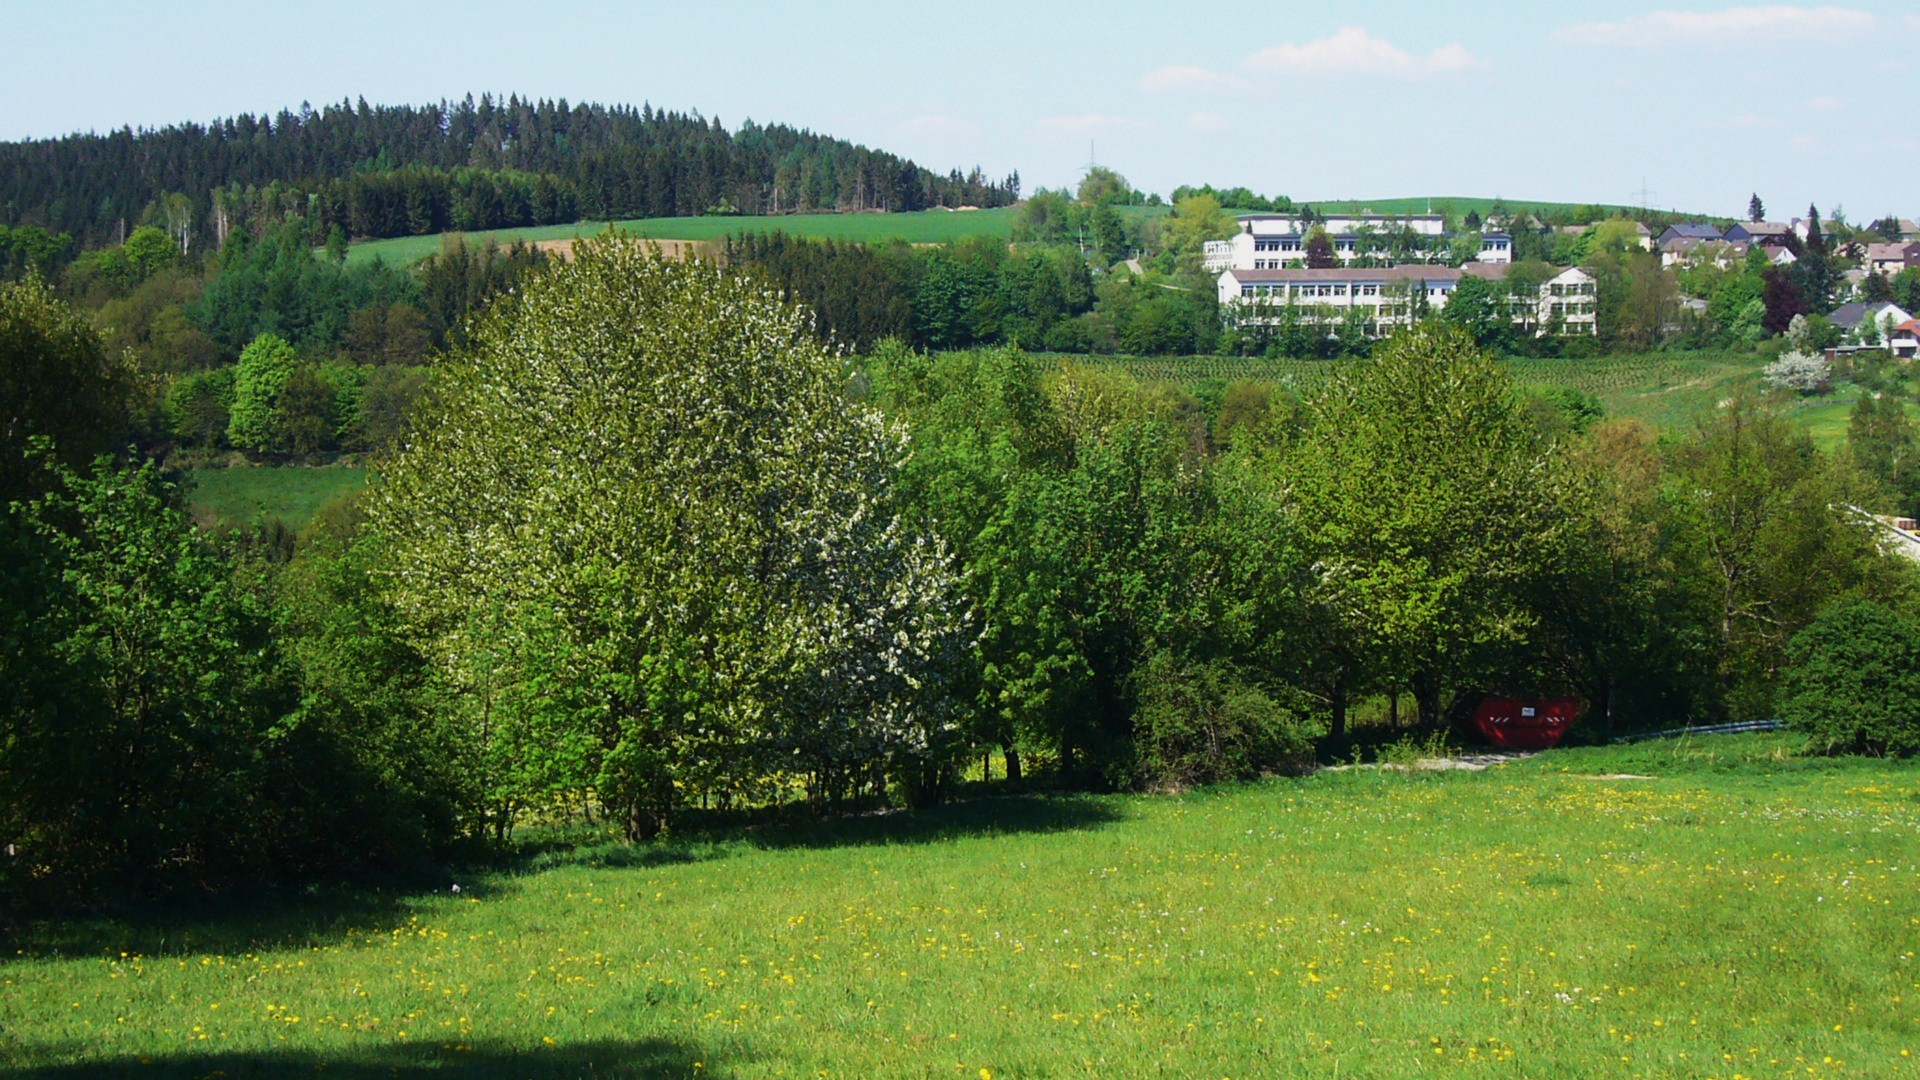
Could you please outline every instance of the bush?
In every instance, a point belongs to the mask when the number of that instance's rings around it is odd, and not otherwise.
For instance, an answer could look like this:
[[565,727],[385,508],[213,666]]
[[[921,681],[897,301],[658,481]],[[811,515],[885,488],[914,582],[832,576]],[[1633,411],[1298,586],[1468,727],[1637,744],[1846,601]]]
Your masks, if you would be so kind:
[[169,432],[181,445],[190,447],[219,448],[224,444],[230,423],[230,412],[234,398],[235,370],[231,366],[177,376],[172,382],[166,398]]
[[1250,778],[1263,772],[1299,769],[1311,762],[1315,732],[1303,710],[1265,690],[1238,667],[1225,661],[1187,662],[1163,651],[1135,672],[1137,776],[1143,787],[1176,788],[1225,780]]
[[1883,604],[1865,599],[1830,605],[1788,643],[1782,714],[1826,751],[1907,754],[1920,750],[1920,624]]
[[1819,394],[1827,392],[1831,388],[1832,374],[1831,364],[1823,357],[1801,352],[1787,352],[1764,369],[1764,377],[1770,386],[1803,394]]

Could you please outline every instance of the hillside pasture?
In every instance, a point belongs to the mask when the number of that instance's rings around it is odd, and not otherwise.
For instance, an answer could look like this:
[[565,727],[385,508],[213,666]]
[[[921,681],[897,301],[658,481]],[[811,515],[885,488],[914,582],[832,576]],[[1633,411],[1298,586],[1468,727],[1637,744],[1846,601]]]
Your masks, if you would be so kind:
[[[722,216],[634,219],[611,222],[612,229],[625,235],[665,241],[720,241],[732,235],[780,231],[797,236],[881,244],[896,240],[912,243],[943,243],[977,235],[1009,240],[1017,210],[1008,207],[966,211],[934,210],[903,213],[813,214],[766,216]],[[441,250],[444,234],[358,242],[349,247],[349,265],[379,259],[392,266],[407,266]],[[500,230],[465,234],[470,243],[549,242],[595,236],[607,231],[609,223],[582,222],[577,224]]]
[[448,871],[429,892],[309,901],[279,915],[28,927],[0,965],[0,1055],[18,1078],[129,1071],[158,1076],[376,1075],[830,1077],[1262,1076],[1891,1077],[1920,1075],[1920,774],[1911,763],[1798,759],[1794,737],[1775,734],[1557,751],[1476,773],[1351,770],[1159,797],[987,797],[927,812],[681,837],[662,846],[562,848],[501,871]]
[[191,470],[188,500],[197,520],[204,525],[246,525],[277,520],[296,530],[302,529],[318,510],[336,499],[362,487],[366,480],[366,469],[352,466],[262,466],[254,467],[206,468]]

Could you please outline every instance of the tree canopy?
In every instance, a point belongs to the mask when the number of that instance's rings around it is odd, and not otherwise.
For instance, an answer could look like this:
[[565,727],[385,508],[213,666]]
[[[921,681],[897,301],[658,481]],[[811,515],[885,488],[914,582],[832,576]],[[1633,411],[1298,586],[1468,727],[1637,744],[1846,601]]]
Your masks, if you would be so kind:
[[891,484],[903,437],[876,413],[849,400],[844,362],[811,334],[806,314],[717,269],[660,260],[634,241],[594,240],[485,317],[467,357],[447,370],[436,407],[386,474],[372,508],[373,527],[390,543],[389,588],[404,622],[470,720],[471,751],[489,781],[496,815],[556,788],[591,785],[637,837],[661,829],[677,802],[695,792],[740,793],[775,771],[807,775],[824,795],[887,771],[911,787],[940,775],[956,743],[943,676],[967,631],[941,544],[900,520]]

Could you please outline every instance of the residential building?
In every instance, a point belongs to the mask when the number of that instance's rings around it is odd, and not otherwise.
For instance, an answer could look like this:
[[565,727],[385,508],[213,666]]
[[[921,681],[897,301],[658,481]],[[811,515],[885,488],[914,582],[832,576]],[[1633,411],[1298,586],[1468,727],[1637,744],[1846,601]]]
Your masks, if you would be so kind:
[[[1306,240],[1312,229],[1321,227],[1332,241],[1335,257],[1344,264],[1361,260],[1390,264],[1440,262],[1448,258],[1450,234],[1444,230],[1444,217],[1434,214],[1392,216],[1367,214],[1329,215],[1309,221],[1293,214],[1260,214],[1239,217],[1240,231],[1227,240],[1205,242],[1202,263],[1208,271],[1278,269],[1306,264]],[[1511,237],[1491,233],[1483,239],[1480,259],[1490,262],[1511,260]],[[1504,246],[1493,241],[1495,235],[1504,239]]]
[[1920,267],[1920,243],[1904,243],[1871,243],[1867,247],[1862,267],[1870,273],[1879,273],[1890,278],[1907,268]]
[[1829,321],[1846,332],[1851,341],[1868,344],[1881,344],[1895,328],[1913,318],[1911,314],[1895,304],[1884,302],[1854,302],[1840,306],[1828,315]]
[[[1509,265],[1500,263],[1473,263],[1461,268],[1409,265],[1387,267],[1291,268],[1229,268],[1220,275],[1218,286],[1221,308],[1231,319],[1269,320],[1277,317],[1277,308],[1290,307],[1303,312],[1308,319],[1330,325],[1344,319],[1353,308],[1365,309],[1369,333],[1385,334],[1416,321],[1420,308],[1443,309],[1463,278],[1471,276],[1493,281],[1504,281]],[[1578,267],[1566,269],[1540,286],[1531,301],[1511,300],[1510,310],[1516,322],[1540,335],[1549,332],[1590,336],[1597,332],[1594,279]]]
[[1730,241],[1746,241],[1755,245],[1770,248],[1784,248],[1789,246],[1789,238],[1793,232],[1792,225],[1770,222],[1743,222],[1734,224],[1724,233],[1724,238]]
[[1656,243],[1663,252],[1669,249],[1669,245],[1684,241],[1690,241],[1694,244],[1710,241],[1720,241],[1728,239],[1718,227],[1710,224],[1690,223],[1683,223],[1668,226],[1658,237]]
[[1910,359],[1920,355],[1920,319],[1908,319],[1889,329],[1886,335],[1886,344],[1889,352],[1896,356]]

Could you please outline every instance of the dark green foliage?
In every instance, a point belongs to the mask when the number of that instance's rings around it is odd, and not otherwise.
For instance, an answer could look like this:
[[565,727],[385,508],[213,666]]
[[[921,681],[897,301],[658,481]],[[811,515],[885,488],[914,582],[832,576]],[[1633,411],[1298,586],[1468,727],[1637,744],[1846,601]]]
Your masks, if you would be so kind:
[[88,323],[55,297],[36,276],[0,286],[0,506],[35,493],[48,474],[29,456],[29,444],[36,436],[51,439],[55,453],[68,465],[79,465],[101,452],[124,448],[130,438],[129,401],[134,389],[133,373],[104,348],[97,333]]
[[1699,625],[1712,636],[1723,707],[1737,719],[1769,718],[1786,641],[1833,599],[1854,589],[1884,596],[1901,587],[1908,568],[1880,555],[1871,527],[1844,511],[1844,506],[1870,500],[1871,484],[1842,461],[1817,452],[1802,429],[1742,396],[1696,423],[1695,430],[1671,443],[1666,456],[1668,553]]
[[[494,298],[516,288],[547,263],[546,255],[536,247],[516,244],[504,249],[490,240],[480,246],[468,245],[462,236],[446,237],[439,253],[424,260],[413,268],[431,347],[444,350],[465,346],[470,324]],[[372,314],[359,314],[360,327],[357,332],[350,326],[347,347],[361,362],[371,362],[376,354],[383,363],[417,362],[420,350],[413,352],[412,360],[405,357],[408,350],[396,343],[396,335],[411,335],[411,328],[396,308],[378,316],[378,327],[371,325]]]
[[277,834],[261,763],[288,700],[271,644],[264,597],[237,584],[225,559],[195,530],[152,465],[118,471],[103,459],[91,476],[51,467],[51,492],[31,503],[15,504],[4,520],[9,588],[0,671],[0,826],[21,852],[0,874],[27,867],[30,879],[0,883],[13,888],[120,888],[130,895],[235,878],[269,863]]
[[294,220],[254,242],[232,242],[222,252],[216,274],[186,310],[187,317],[204,331],[231,357],[261,334],[276,334],[306,353],[328,352],[340,343],[354,312],[376,305],[383,308],[413,297],[415,283],[403,273],[377,264],[354,268],[315,258],[302,221]]
[[1909,616],[1877,601],[1857,599],[1829,605],[1787,644],[1780,713],[1825,750],[1907,755],[1920,750],[1920,626]]
[[300,553],[275,581],[275,629],[302,688],[300,700],[282,726],[285,756],[303,764],[288,800],[302,817],[291,831],[307,845],[304,861],[335,868],[371,865],[401,870],[453,837],[477,797],[446,713],[426,691],[426,662],[400,638],[396,613],[381,599],[374,577],[381,559],[378,539],[361,529],[360,496],[350,496],[323,512],[302,543]]
[[76,250],[73,238],[65,233],[51,233],[35,225],[21,225],[10,228],[0,223],[0,281],[11,281],[33,274],[51,281]]
[[169,433],[183,447],[214,449],[226,445],[233,405],[235,367],[224,367],[179,376],[171,383],[166,400]]
[[569,221],[694,215],[724,203],[750,214],[821,210],[914,210],[940,206],[1000,206],[1018,198],[1018,174],[991,182],[977,169],[943,176],[890,154],[780,125],[745,124],[735,133],[696,114],[557,101],[472,96],[425,107],[370,106],[364,101],[138,131],[130,129],[0,145],[0,207],[97,244],[111,236],[125,212],[176,193],[183,223],[215,221],[215,231],[238,228],[260,233],[293,211],[312,214],[306,230],[312,247],[322,245],[336,226],[352,236],[396,236]]
[[1148,787],[1176,789],[1218,781],[1250,778],[1267,771],[1304,768],[1311,764],[1318,727],[1300,708],[1287,702],[1295,695],[1283,691],[1278,697],[1254,682],[1247,672],[1226,661],[1185,662],[1170,652],[1157,653],[1133,673],[1139,781]]

